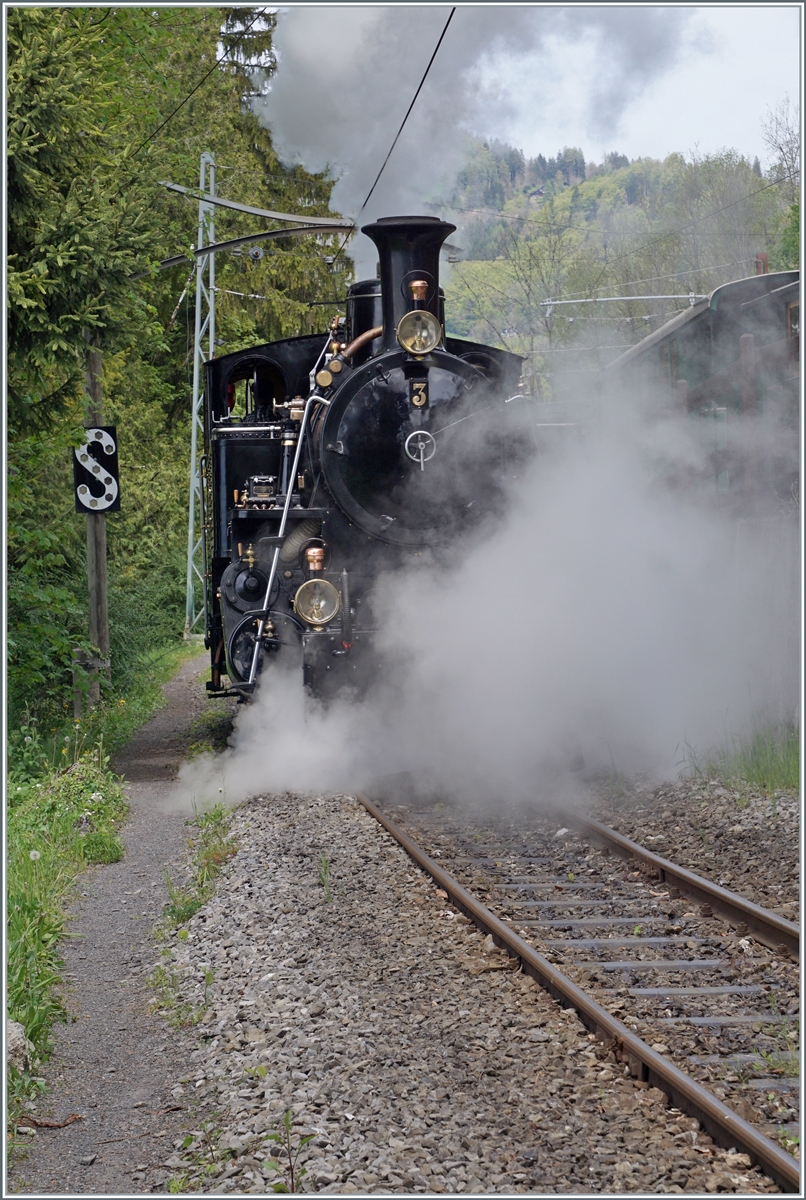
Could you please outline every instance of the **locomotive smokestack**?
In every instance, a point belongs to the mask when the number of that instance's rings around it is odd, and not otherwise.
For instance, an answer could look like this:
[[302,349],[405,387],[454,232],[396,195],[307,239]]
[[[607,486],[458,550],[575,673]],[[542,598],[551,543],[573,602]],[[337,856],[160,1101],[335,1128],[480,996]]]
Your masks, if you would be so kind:
[[[382,295],[383,332],[381,346],[382,351],[397,349],[396,329],[403,316],[414,307],[430,311],[440,322],[442,318],[439,290],[439,253],[443,243],[456,227],[435,217],[412,216],[383,218],[362,228],[362,232],[371,238],[378,249]],[[423,283],[428,287],[414,286]]]

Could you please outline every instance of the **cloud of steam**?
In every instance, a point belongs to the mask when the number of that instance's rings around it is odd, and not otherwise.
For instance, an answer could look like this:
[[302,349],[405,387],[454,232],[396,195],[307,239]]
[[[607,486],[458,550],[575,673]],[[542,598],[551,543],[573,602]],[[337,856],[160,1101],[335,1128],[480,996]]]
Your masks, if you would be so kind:
[[558,796],[557,787],[578,790],[573,767],[581,755],[587,770],[643,771],[674,778],[692,748],[703,754],[759,717],[794,718],[798,692],[796,535],[778,520],[735,524],[691,487],[691,476],[704,468],[703,450],[684,421],[665,419],[646,424],[626,410],[609,428],[590,428],[584,441],[572,435],[555,453],[541,454],[513,487],[508,515],[453,546],[451,563],[407,569],[380,580],[378,612],[386,614],[379,636],[390,666],[369,699],[312,711],[303,698],[300,673],[269,668],[255,703],[239,715],[232,749],[214,762],[199,760],[183,768],[180,791],[183,798],[236,800],[260,791],[353,789],[380,775],[423,768],[465,798],[489,802]]
[[[685,47],[685,32],[692,13],[679,8],[509,6],[495,5],[458,7],[427,81],[362,219],[425,211],[449,189],[461,164],[467,132],[496,137],[523,102],[515,81],[532,79],[556,54],[573,55],[576,47],[593,42],[597,50],[597,69],[591,78],[580,75],[579,88],[587,90],[587,137],[613,137],[624,110],[640,96],[645,87],[677,62]],[[281,9],[275,38],[279,67],[257,115],[270,126],[277,150],[286,162],[300,162],[313,172],[329,169],[337,180],[332,207],[347,215],[356,216],[390,147],[448,17],[448,6],[395,5],[382,8],[338,6]],[[359,237],[356,246],[359,276],[374,273],[375,251]],[[550,126],[546,131],[546,154],[557,150]],[[534,113],[534,123],[542,121],[539,106]]]

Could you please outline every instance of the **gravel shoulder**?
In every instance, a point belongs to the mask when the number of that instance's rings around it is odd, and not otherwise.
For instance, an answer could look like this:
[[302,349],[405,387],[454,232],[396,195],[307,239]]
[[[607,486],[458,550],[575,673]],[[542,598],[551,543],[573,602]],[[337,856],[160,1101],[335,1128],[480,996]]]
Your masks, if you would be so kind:
[[800,798],[797,793],[780,791],[768,796],[747,787],[741,790],[714,781],[687,780],[644,788],[639,784],[620,787],[617,795],[599,793],[588,810],[590,815],[660,855],[694,871],[795,922],[799,917],[801,818]]
[[154,996],[144,981],[154,954],[151,930],[167,898],[164,870],[177,879],[183,869],[186,845],[183,816],[160,810],[160,803],[186,751],[194,721],[207,706],[201,679],[205,660],[188,660],[165,688],[166,704],[135,736],[111,765],[125,780],[130,812],[122,833],[126,854],[121,862],[91,869],[80,877],[63,954],[65,965],[63,997],[70,1018],[54,1030],[55,1052],[42,1071],[48,1090],[29,1110],[37,1117],[61,1121],[78,1112],[81,1118],[62,1128],[40,1128],[26,1139],[30,1144],[9,1166],[6,1191],[22,1194],[111,1195],[148,1190],[144,1183],[169,1174],[161,1165],[187,1121],[186,1108],[171,1093],[195,1041],[190,1033],[179,1035],[149,1009]]

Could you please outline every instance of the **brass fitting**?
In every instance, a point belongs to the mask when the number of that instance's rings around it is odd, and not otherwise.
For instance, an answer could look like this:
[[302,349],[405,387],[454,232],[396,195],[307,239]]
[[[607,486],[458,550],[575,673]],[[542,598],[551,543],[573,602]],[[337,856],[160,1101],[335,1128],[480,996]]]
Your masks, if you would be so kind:
[[413,301],[422,303],[426,300],[428,289],[428,283],[424,280],[411,280],[408,285]]
[[324,547],[318,546],[310,546],[305,551],[305,557],[307,568],[311,573],[320,572],[323,568],[325,553]]

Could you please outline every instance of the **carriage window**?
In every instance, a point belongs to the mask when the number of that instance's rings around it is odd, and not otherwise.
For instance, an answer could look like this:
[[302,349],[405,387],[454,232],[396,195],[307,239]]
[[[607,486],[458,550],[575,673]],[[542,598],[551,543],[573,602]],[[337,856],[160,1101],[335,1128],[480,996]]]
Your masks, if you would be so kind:
[[787,337],[794,337],[799,335],[799,300],[791,303],[787,306]]

